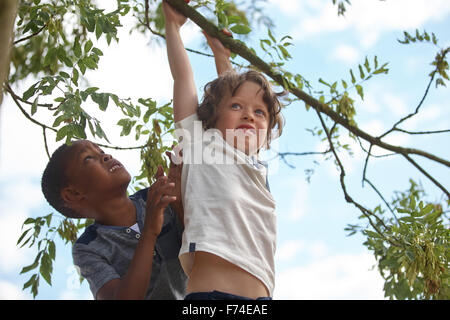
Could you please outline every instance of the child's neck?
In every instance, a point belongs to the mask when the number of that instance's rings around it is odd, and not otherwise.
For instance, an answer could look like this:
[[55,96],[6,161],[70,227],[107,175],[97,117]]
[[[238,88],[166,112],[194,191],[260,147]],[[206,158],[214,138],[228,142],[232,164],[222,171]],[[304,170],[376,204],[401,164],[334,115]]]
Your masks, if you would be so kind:
[[97,211],[97,215],[96,222],[104,225],[113,226],[130,226],[136,223],[136,211],[135,207],[133,203],[125,193],[125,196],[117,197],[110,199],[99,204]]

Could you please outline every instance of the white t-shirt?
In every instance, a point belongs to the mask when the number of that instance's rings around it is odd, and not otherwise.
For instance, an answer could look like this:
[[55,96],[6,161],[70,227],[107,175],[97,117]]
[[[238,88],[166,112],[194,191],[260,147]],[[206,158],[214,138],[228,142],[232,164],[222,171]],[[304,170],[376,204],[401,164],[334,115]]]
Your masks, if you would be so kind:
[[[183,166],[181,182],[182,199],[184,208],[184,222],[185,226],[179,258],[185,272],[188,276],[192,268],[195,251],[205,251],[221,257],[252,274],[263,282],[272,297],[274,286],[274,259],[276,244],[276,225],[275,202],[267,186],[267,167],[254,157],[248,156],[227,143],[222,137],[219,131],[211,132],[201,130],[201,123],[195,113],[175,124],[177,137],[183,136],[180,142],[183,148]],[[187,130],[182,133],[180,129]]]

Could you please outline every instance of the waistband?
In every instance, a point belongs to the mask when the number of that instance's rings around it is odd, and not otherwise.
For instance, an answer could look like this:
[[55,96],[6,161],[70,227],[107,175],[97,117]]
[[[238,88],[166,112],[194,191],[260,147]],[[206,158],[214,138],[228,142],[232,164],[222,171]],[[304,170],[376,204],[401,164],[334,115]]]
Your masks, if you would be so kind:
[[186,300],[272,300],[272,297],[259,297],[255,299],[254,299],[247,297],[232,294],[224,292],[213,290],[215,291],[205,292],[196,292],[190,293],[183,299]]

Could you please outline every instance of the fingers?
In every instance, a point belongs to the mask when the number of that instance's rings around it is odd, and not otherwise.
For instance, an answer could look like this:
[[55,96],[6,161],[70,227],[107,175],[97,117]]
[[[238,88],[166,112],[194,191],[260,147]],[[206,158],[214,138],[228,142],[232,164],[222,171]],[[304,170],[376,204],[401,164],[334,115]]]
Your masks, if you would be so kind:
[[162,197],[156,207],[157,210],[163,209],[167,207],[169,204],[170,203],[174,202],[178,199],[177,198],[176,196],[170,196],[166,195]]
[[172,201],[176,201],[176,197],[173,195],[175,188],[175,183],[171,182],[168,182],[168,178],[164,176],[157,180],[149,189],[147,200],[147,207],[154,207],[160,206],[161,201],[164,200],[162,203],[166,205]]
[[181,165],[183,161],[182,157],[183,155],[182,149],[180,145],[173,145],[172,147],[173,153],[166,151],[165,153],[168,158],[169,158],[170,162],[170,168],[176,167],[177,165]]
[[163,175],[164,177],[164,171],[162,166],[160,165],[158,165],[157,170],[157,171],[154,177],[156,180],[162,177]]
[[232,33],[227,29],[225,28],[224,27],[221,31],[223,34],[229,37],[233,37]]

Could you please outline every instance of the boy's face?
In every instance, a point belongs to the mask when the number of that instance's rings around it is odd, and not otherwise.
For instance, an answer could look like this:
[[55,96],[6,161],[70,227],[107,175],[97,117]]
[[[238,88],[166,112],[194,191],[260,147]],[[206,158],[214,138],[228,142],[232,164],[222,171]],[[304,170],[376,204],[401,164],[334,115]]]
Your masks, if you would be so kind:
[[95,144],[86,140],[74,142],[70,154],[70,158],[66,170],[66,174],[68,178],[70,187],[78,192],[86,205],[94,204],[108,198],[116,193],[125,191],[131,179],[130,175],[121,163],[108,154],[106,154]]
[[225,140],[239,150],[249,155],[254,154],[263,146],[266,140],[269,121],[269,115],[267,106],[263,99],[264,92],[258,84],[250,81],[245,81],[238,89],[233,97],[230,93],[223,97],[218,108],[218,116],[215,128],[221,132]]

